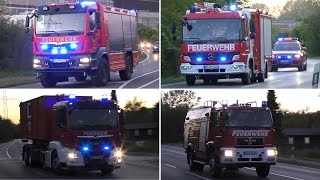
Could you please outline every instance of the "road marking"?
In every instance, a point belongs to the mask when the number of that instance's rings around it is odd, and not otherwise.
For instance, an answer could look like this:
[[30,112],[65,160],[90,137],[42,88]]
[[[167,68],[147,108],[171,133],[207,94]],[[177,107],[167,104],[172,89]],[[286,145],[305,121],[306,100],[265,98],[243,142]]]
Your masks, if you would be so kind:
[[185,84],[185,82],[179,82],[177,83],[173,83],[161,85],[162,87],[174,85]]
[[17,142],[18,141],[14,140],[13,143],[10,144],[6,149],[6,153],[9,158],[12,159],[12,158],[8,152],[8,150],[11,146]]
[[24,162],[22,161],[2,161],[4,162],[0,162],[1,163],[11,163]]
[[159,80],[159,78],[156,79],[144,85],[137,88],[138,89],[144,88],[145,87]]
[[153,73],[158,72],[160,71],[158,70],[154,70],[156,71],[153,71],[143,74],[132,79],[128,81],[127,81],[122,85],[117,89],[122,89],[123,88],[131,82],[139,78]]
[[[279,174],[270,172],[269,174],[273,174],[274,175],[283,177],[297,180],[305,180],[303,179],[297,178],[289,176]],[[256,169],[254,168],[250,168],[244,167],[245,169],[254,170]]]
[[144,60],[138,63],[143,63],[148,60],[150,56],[149,55],[149,54],[143,51],[143,54],[144,52],[147,56],[148,57]]
[[175,166],[168,164],[164,164],[166,165],[173,168],[177,168]]
[[188,171],[185,172],[196,177],[207,180],[212,180],[207,178],[206,178],[196,174],[192,173]]
[[185,153],[183,153],[175,151],[164,149],[163,148],[160,150],[164,151],[171,152],[178,154],[185,155]]
[[312,170],[319,171],[319,169],[315,168],[301,166],[289,164],[283,163],[276,163],[280,165],[295,167],[298,168],[300,168]]

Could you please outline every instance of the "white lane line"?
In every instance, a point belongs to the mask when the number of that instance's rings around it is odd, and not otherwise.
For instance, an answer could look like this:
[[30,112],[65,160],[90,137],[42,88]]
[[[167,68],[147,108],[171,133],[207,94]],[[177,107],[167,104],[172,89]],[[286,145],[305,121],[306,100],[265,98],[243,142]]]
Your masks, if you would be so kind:
[[11,163],[24,162],[22,161],[2,161],[4,162],[0,162],[0,164],[3,163]]
[[185,172],[193,176],[203,179],[208,180],[212,180],[207,178],[206,178],[196,174],[192,173],[188,171]]
[[164,151],[171,152],[178,154],[185,155],[185,153],[183,153],[175,151],[164,149],[163,148],[160,150]]
[[[116,74],[112,74],[112,76],[119,75],[119,73],[114,73]],[[138,70],[134,69],[133,72],[137,71]]]
[[147,55],[147,58],[144,60],[138,63],[143,63],[149,59],[149,57],[150,57],[148,53],[144,52],[143,53]]
[[320,169],[308,167],[301,166],[289,164],[283,163],[276,163],[280,165],[281,165],[294,167],[299,168],[312,170],[319,171]]
[[12,159],[12,158],[8,152],[8,150],[11,146],[17,142],[15,139],[14,142],[9,145],[6,149],[6,153],[9,158]]
[[173,83],[160,85],[163,87],[174,85],[185,84],[187,83],[184,82],[180,82],[176,83]]
[[137,88],[138,89],[144,88],[145,87],[159,80],[159,78],[156,79],[144,85]]
[[152,71],[141,75],[134,78],[130,80],[125,82],[124,84],[119,87],[119,89],[122,89],[123,88],[131,82],[139,78],[153,73],[158,72],[160,71],[158,70],[154,70],[156,71]]
[[[269,174],[273,174],[274,175],[283,177],[297,180],[305,180],[303,179],[297,178],[289,176],[279,174],[270,172]],[[245,169],[254,170],[256,169],[254,168],[249,168],[245,167]]]
[[168,164],[164,164],[167,166],[174,168],[177,168],[175,166]]

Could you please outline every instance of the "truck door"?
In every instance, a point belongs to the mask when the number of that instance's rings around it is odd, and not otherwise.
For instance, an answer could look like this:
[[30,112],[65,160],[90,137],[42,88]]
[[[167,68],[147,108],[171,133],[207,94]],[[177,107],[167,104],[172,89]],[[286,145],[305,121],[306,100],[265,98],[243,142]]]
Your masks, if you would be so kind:
[[208,135],[209,121],[207,120],[203,121],[200,122],[199,135],[199,148],[198,148],[199,150],[197,154],[197,157],[199,157],[199,159],[205,159],[206,155],[206,145],[208,137]]

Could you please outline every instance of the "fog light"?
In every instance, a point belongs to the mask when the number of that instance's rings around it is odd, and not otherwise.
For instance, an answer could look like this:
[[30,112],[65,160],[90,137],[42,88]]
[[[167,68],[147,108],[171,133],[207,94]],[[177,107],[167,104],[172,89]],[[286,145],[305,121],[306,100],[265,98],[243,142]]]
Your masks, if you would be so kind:
[[36,64],[35,64],[34,63],[33,68],[39,68],[43,66]]
[[123,161],[120,159],[117,160],[118,164],[119,163]]
[[233,151],[231,150],[225,150],[224,153],[225,156],[228,157],[232,157],[233,155]]
[[34,59],[33,62],[35,64],[40,64],[41,61],[38,59]]

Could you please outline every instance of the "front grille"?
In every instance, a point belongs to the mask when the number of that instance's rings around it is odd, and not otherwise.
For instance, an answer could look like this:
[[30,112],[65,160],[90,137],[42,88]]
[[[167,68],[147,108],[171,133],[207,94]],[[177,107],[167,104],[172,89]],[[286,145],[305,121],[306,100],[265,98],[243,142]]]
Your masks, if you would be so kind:
[[216,52],[218,53],[210,53],[194,54],[186,54],[186,56],[189,56],[192,62],[198,63],[197,62],[197,58],[200,57],[203,59],[202,62],[215,62],[220,63],[221,61],[220,62],[220,57],[226,57],[226,59],[225,63],[230,62],[232,59],[234,55],[238,55],[240,53],[220,53]]
[[69,63],[67,62],[65,63],[50,63],[50,67],[53,68],[65,68],[70,67]]
[[236,141],[236,145],[239,146],[261,146],[265,143],[263,143],[263,138],[237,138]]

